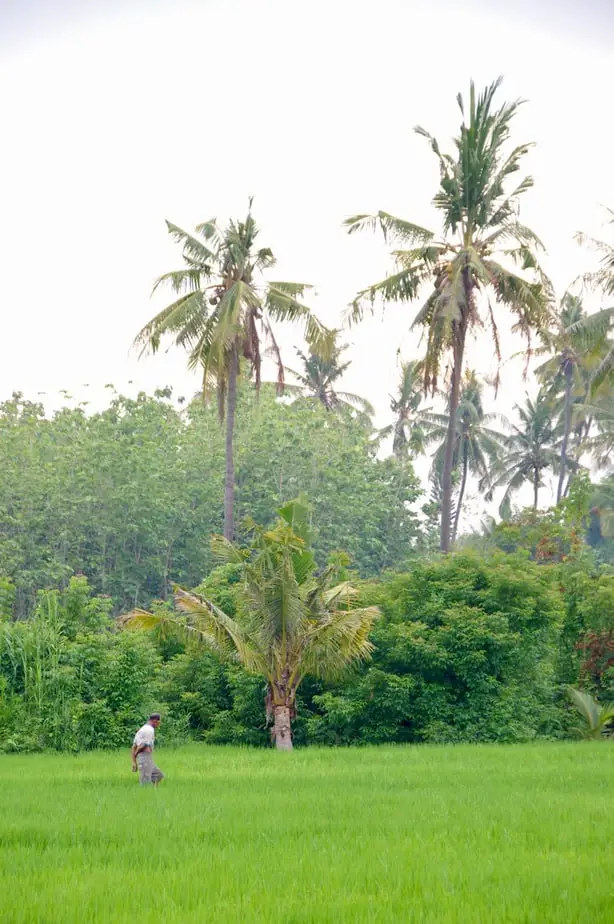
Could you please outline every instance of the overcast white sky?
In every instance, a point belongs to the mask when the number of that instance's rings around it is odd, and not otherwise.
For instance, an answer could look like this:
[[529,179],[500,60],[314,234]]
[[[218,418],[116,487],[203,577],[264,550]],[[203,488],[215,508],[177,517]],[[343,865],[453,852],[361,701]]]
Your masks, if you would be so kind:
[[[591,258],[572,243],[575,229],[601,233],[600,204],[614,205],[613,141],[611,110],[613,12],[607,0],[579,4],[513,2],[430,3],[426,0],[313,0],[301,4],[287,0],[52,2],[4,2],[0,12],[0,115],[3,140],[0,149],[0,286],[0,400],[18,388],[31,396],[66,389],[77,395],[98,394],[106,382],[150,389],[169,383],[188,395],[198,384],[184,372],[184,357],[175,353],[141,362],[129,351],[133,336],[161,302],[149,298],[153,278],[181,262],[165,231],[164,218],[188,227],[215,214],[220,220],[243,214],[251,193],[264,244],[278,255],[277,277],[313,282],[319,294],[314,304],[324,321],[334,325],[357,289],[383,276],[389,267],[385,245],[375,238],[347,238],[340,223],[349,214],[383,208],[432,227],[437,224],[430,202],[437,183],[437,166],[424,141],[410,131],[419,122],[445,141],[459,128],[455,96],[474,77],[479,85],[505,74],[504,95],[529,99],[515,127],[517,140],[538,143],[527,164],[537,185],[525,198],[522,218],[539,233],[550,251],[546,266],[561,293]],[[416,339],[406,333],[414,308],[401,306],[349,333],[354,361],[346,387],[370,396],[383,423],[396,376],[396,349],[401,345],[406,358],[417,352]],[[502,410],[509,411],[524,389],[510,374],[501,395]],[[480,371],[487,372],[491,360],[482,347],[473,352]],[[284,338],[289,363],[294,336]]]

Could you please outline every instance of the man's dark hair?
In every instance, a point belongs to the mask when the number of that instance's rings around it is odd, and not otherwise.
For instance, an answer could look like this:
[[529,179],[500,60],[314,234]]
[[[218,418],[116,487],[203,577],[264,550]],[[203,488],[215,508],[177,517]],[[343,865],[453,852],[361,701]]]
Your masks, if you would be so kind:
[[161,717],[160,713],[153,713],[149,716],[149,720],[159,720],[162,718]]

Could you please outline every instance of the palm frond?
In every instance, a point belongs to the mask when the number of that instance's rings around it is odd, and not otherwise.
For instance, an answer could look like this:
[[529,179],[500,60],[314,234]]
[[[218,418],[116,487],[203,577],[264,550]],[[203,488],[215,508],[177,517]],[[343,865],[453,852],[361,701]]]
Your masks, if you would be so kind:
[[362,231],[374,232],[380,229],[386,241],[396,241],[406,244],[429,244],[434,238],[434,233],[422,227],[392,215],[384,211],[380,211],[373,215],[364,214],[353,216],[345,220],[344,225],[350,234]]

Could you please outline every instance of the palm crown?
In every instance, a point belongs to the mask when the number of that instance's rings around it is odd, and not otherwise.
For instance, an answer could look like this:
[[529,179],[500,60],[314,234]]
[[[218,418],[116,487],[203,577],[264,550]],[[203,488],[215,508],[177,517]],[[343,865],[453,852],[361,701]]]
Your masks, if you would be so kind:
[[372,405],[366,400],[355,394],[338,390],[337,385],[351,364],[351,360],[342,360],[342,354],[348,349],[348,345],[337,345],[339,331],[331,331],[331,349],[326,357],[312,350],[308,355],[297,348],[296,352],[302,363],[302,372],[287,368],[297,382],[297,389],[308,398],[318,402],[324,406],[327,411],[350,410],[357,409],[362,415],[371,416],[374,412]]
[[328,332],[309,308],[299,300],[312,287],[302,283],[270,282],[264,279],[263,272],[275,266],[275,258],[270,248],[256,248],[259,231],[250,209],[244,221],[230,221],[226,229],[220,229],[214,219],[198,225],[193,235],[167,221],[169,233],[181,246],[185,267],[160,276],[154,286],[154,292],[161,286],[169,286],[179,297],[150,320],[137,335],[136,342],[144,350],[158,351],[163,336],[172,336],[177,345],[188,349],[190,367],[202,370],[205,391],[211,384],[217,388],[222,413],[232,356],[236,353],[238,362],[247,361],[256,383],[260,384],[263,351],[261,337],[269,345],[276,360],[279,384],[283,386],[283,366],[272,328],[273,321],[297,321],[302,323],[309,344],[326,351]]
[[284,384],[284,368],[272,325],[276,321],[302,322],[306,339],[312,348],[325,355],[330,343],[330,334],[301,299],[310,287],[302,283],[268,282],[263,273],[275,265],[275,259],[270,248],[257,248],[258,228],[252,215],[251,201],[245,221],[231,221],[225,229],[220,229],[214,219],[197,226],[193,235],[168,222],[169,233],[182,246],[183,268],[160,276],[153,289],[168,285],[179,297],[150,320],[137,335],[136,342],[142,350],[156,352],[165,336],[173,337],[175,344],[187,350],[189,367],[201,370],[204,398],[212,387],[216,388],[220,420],[226,415],[226,462],[224,512],[224,535],[231,540],[234,534],[234,467],[233,446],[237,380],[245,363],[259,389],[264,345],[276,360],[278,389],[282,392]]
[[485,499],[491,500],[494,492],[500,487],[504,487],[504,494],[500,504],[500,512],[503,517],[509,514],[513,495],[527,483],[533,486],[533,508],[538,509],[539,490],[544,486],[543,473],[549,469],[557,472],[559,463],[559,442],[561,435],[561,427],[554,418],[552,405],[546,392],[542,388],[534,401],[528,397],[523,406],[515,405],[521,424],[512,426],[510,435],[507,439],[505,453],[491,471],[489,479],[490,486]]

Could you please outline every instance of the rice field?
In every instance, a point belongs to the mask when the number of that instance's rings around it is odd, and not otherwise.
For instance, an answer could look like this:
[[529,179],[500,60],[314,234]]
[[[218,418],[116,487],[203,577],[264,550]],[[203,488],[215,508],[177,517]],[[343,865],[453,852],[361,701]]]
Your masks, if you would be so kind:
[[349,750],[311,749],[290,753],[196,746],[157,752],[157,760],[168,777],[158,790],[140,788],[130,769],[129,753],[6,755],[0,757],[0,921],[4,924],[36,924],[151,921],[160,924],[223,922],[294,924],[316,922],[454,922],[590,924],[614,921],[613,837],[614,833],[614,748],[606,743],[564,743],[521,746],[385,747]]

